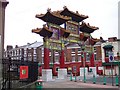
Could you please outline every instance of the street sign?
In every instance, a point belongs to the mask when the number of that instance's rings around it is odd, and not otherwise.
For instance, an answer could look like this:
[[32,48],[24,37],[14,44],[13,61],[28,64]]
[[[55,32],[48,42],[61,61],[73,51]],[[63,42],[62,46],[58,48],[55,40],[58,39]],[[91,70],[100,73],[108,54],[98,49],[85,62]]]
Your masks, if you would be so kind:
[[109,62],[113,62],[114,60],[114,56],[113,52],[109,52]]

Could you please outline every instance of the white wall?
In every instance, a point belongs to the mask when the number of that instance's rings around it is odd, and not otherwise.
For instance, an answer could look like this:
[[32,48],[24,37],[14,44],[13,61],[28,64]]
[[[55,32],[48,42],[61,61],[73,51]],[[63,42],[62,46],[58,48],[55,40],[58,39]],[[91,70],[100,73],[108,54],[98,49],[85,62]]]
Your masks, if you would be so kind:
[[[111,70],[112,69],[106,69],[105,71],[105,75],[112,75]],[[115,70],[113,68],[113,75],[115,75]]]

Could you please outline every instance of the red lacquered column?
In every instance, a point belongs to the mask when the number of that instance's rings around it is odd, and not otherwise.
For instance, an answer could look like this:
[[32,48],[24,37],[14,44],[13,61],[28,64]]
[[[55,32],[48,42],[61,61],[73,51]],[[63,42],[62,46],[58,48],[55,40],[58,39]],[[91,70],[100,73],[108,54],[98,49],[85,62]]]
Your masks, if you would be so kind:
[[61,51],[60,60],[60,68],[64,68],[64,61],[65,63],[64,58],[64,50]]
[[44,69],[49,69],[50,68],[49,65],[50,61],[49,52],[48,44],[49,45],[48,39],[45,39],[44,44]]
[[93,67],[94,67],[94,53],[92,53],[90,60],[90,66]]
[[61,47],[60,60],[60,68],[64,68],[65,64],[63,63],[65,63],[64,56],[64,43],[62,41],[61,44],[62,42]]

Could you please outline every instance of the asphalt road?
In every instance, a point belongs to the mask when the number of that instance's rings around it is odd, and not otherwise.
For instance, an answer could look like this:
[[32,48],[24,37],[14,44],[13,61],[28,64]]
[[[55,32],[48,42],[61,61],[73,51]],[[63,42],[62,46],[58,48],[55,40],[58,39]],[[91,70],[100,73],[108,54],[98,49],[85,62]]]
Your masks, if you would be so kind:
[[[72,81],[69,80],[69,77],[68,79],[64,80],[66,79],[63,80],[55,79],[52,81],[44,82],[43,84],[43,88],[101,88],[101,89],[102,90],[102,88],[107,88],[111,88],[111,90],[117,90],[118,88],[118,86],[113,86],[109,84],[105,85],[104,85],[100,83],[93,84],[92,81],[92,79],[88,79],[90,80],[85,83],[82,83],[84,82],[78,79],[76,83],[74,80]],[[98,80],[101,80],[102,76],[101,78],[100,76]]]

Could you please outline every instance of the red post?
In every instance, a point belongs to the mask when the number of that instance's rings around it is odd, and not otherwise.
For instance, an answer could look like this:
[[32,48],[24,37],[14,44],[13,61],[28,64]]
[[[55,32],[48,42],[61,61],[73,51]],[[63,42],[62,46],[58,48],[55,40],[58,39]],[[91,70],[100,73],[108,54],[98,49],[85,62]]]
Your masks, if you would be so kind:
[[94,59],[94,53],[92,53],[90,60],[90,66],[93,67],[94,67],[94,62],[95,64]]
[[64,61],[65,63],[64,58],[64,50],[61,51],[60,60],[60,68],[64,68]]
[[86,52],[84,52],[84,56],[83,60],[84,64],[84,67],[86,67]]
[[99,74],[98,65],[96,65],[96,69],[98,75]]
[[[65,64],[63,63],[65,62],[64,57],[64,50],[65,46],[64,48],[64,43],[65,42],[61,41],[61,49],[60,58],[60,62],[59,60],[60,64],[60,68],[64,68]],[[63,40],[65,39],[63,38],[62,38]]]
[[49,55],[49,45],[48,38],[47,37],[43,39],[44,43],[44,69],[49,69],[50,58]]
[[83,52],[81,52],[81,65],[83,68],[83,59],[84,57]]
[[49,55],[49,49],[48,48],[44,48],[44,69],[49,69],[49,64],[50,60]]

